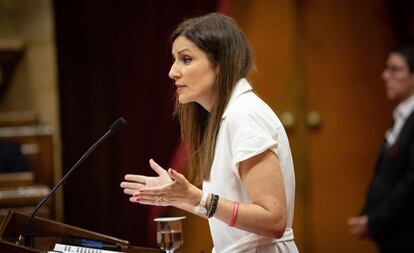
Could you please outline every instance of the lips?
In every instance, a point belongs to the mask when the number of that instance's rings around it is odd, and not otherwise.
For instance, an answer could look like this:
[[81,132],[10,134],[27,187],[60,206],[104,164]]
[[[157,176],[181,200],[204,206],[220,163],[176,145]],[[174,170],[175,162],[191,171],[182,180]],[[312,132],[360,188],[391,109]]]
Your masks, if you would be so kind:
[[179,91],[185,87],[186,87],[186,85],[176,84],[177,92]]

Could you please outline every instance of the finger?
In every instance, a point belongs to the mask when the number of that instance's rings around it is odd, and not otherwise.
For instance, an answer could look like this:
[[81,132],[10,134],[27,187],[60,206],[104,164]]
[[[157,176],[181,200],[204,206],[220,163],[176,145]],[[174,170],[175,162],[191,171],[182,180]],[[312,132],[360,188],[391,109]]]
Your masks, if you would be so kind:
[[351,226],[357,224],[358,218],[354,217],[350,217],[352,218],[348,218],[347,222],[349,226],[350,224]]
[[353,222],[353,219],[352,218],[348,218],[347,220],[347,224],[351,226],[351,225],[355,224]]
[[133,195],[138,191],[134,189],[129,189],[127,188],[123,190],[124,193],[128,195]]
[[145,205],[160,206],[165,206],[164,204],[153,202],[155,201],[151,201],[139,200],[138,203]]
[[350,227],[350,230],[348,230],[352,233],[351,234],[355,235],[358,230],[358,228],[354,226]]
[[151,168],[159,175],[161,175],[165,173],[165,170],[152,159],[150,159],[149,162]]
[[130,197],[129,200],[131,202],[135,203],[139,203],[138,199],[134,197]]
[[125,177],[126,182],[127,181],[131,181],[144,184],[146,183],[146,179],[147,177],[145,176],[129,174],[125,175]]
[[172,179],[182,181],[182,180],[184,176],[179,173],[175,170],[171,168],[169,168],[168,171],[168,176],[169,174]]
[[173,169],[171,168],[168,169],[168,175],[169,173],[170,177],[179,182],[185,182],[186,180],[185,176],[179,173]]
[[141,196],[150,197],[164,195],[163,192],[164,191],[156,190],[148,190],[144,188],[143,189],[136,191],[133,193],[134,197],[143,197]]
[[157,198],[151,197],[153,198],[138,198],[135,200],[141,204],[157,206],[167,206],[169,205],[167,200],[163,198]]
[[363,235],[362,234],[360,230],[356,229],[352,231],[352,235],[356,236],[355,237],[359,239],[362,238]]
[[121,188],[125,188],[138,189],[136,190],[143,188],[144,186],[143,184],[137,183],[125,182],[121,182],[120,186]]

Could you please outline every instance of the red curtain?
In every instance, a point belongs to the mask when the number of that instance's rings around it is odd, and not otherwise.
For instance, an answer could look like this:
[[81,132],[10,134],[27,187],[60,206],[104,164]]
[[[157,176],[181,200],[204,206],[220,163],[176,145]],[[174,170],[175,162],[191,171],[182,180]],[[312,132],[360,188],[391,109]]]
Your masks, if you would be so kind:
[[118,185],[126,173],[154,175],[148,164],[148,159],[153,158],[166,168],[170,166],[178,169],[181,163],[172,155],[180,149],[178,124],[172,117],[174,102],[174,85],[167,75],[171,62],[169,36],[177,24],[186,18],[208,13],[216,10],[218,2],[209,0],[157,0],[91,1],[73,0],[71,1],[54,1],[56,29],[62,141],[63,149],[63,167],[65,173],[80,156],[107,128],[117,117],[124,116],[128,124],[116,135],[101,145],[66,183],[64,188],[65,222],[69,224],[128,240],[134,245],[155,246],[155,225],[152,219],[163,214],[163,208],[154,208],[130,203]]

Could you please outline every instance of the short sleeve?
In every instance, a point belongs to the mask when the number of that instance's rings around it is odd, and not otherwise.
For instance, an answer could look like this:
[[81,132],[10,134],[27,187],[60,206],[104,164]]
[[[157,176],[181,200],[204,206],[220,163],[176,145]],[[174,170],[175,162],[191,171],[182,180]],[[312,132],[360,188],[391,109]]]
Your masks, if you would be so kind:
[[242,117],[237,119],[233,119],[229,124],[231,140],[232,160],[232,165],[238,177],[240,178],[238,167],[239,163],[263,152],[269,148],[277,154],[276,150],[277,146],[277,132],[272,134],[271,127],[265,124],[258,119],[257,115],[249,115],[251,116]]

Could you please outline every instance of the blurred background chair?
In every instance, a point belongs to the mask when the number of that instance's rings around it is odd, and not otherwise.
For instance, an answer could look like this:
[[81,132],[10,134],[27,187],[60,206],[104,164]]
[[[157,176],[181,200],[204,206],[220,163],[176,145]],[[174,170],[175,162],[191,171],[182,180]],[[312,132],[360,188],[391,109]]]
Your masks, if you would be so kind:
[[[6,215],[8,209],[13,209],[22,211],[30,214],[33,208],[49,191],[53,184],[53,148],[52,129],[50,125],[39,123],[35,114],[31,112],[2,112],[0,116],[0,220]],[[41,216],[54,219],[55,215],[54,200],[53,198],[37,213]]]

